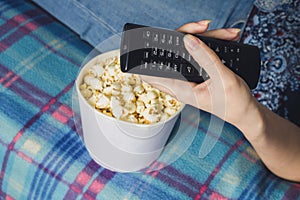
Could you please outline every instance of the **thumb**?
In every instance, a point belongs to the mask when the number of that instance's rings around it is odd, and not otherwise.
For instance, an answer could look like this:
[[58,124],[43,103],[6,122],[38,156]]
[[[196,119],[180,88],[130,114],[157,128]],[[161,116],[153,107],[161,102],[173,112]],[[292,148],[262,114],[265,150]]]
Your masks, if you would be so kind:
[[197,63],[205,70],[212,80],[213,82],[219,80],[225,74],[226,74],[227,69],[220,60],[218,56],[203,42],[199,39],[189,34],[188,34],[184,36],[184,43],[187,50],[192,56]]

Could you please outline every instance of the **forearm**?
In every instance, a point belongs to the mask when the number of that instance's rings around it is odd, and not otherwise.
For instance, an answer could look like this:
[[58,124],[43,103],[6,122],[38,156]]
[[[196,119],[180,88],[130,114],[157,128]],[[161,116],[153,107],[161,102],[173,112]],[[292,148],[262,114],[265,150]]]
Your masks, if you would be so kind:
[[278,176],[289,180],[296,181],[300,182],[300,128],[283,118],[274,113],[262,105],[257,102],[254,102],[254,107],[249,115],[247,127],[243,126],[240,127],[245,136],[253,146],[257,153],[265,164],[272,172]]

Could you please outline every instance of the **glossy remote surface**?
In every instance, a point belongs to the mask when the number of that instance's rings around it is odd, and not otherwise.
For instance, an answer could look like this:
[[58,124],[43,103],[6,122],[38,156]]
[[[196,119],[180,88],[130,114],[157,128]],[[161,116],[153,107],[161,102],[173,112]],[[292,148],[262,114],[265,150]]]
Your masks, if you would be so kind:
[[[120,50],[121,71],[125,72],[162,77],[172,78],[200,83],[208,79],[208,75],[202,67],[198,65],[192,57],[187,51],[184,46],[183,41],[184,34],[176,31],[128,23],[124,25]],[[243,78],[248,85],[250,89],[254,89],[257,85],[260,71],[260,53],[258,48],[254,46],[239,43],[231,41],[226,41],[195,35],[210,47],[219,57],[225,66],[226,66],[242,78]]]

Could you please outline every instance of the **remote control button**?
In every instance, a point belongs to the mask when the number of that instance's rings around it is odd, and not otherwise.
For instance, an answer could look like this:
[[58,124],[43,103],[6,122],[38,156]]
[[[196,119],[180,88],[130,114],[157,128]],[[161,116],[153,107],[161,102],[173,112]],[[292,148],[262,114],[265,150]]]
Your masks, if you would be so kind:
[[181,54],[181,58],[182,62],[186,62],[186,57],[188,53],[187,53],[184,51],[182,51]]
[[150,55],[149,51],[144,51],[144,60],[149,60],[150,59]]
[[209,76],[203,68],[202,73],[202,77],[204,80],[208,80],[209,78]]
[[158,56],[161,58],[165,58],[166,56],[166,50],[162,49],[159,49],[158,52]]
[[235,55],[240,53],[241,49],[238,47],[234,47],[235,52],[234,50]]
[[153,57],[157,57],[158,55],[158,49],[159,48],[156,47],[152,48],[151,56]]
[[147,70],[149,66],[149,63],[146,61],[142,61],[140,67],[141,70]]
[[227,64],[226,60],[222,59],[221,58],[221,62],[225,65]]
[[234,67],[234,63],[233,59],[230,59],[227,67],[232,68]]
[[223,51],[225,54],[229,53],[229,47],[225,46],[222,48],[224,48]]
[[172,72],[173,72],[177,73],[175,72],[180,73],[181,69],[180,71],[180,67],[178,63],[172,63]]
[[173,59],[173,54],[172,50],[167,50],[166,54],[166,58],[169,59]]
[[203,71],[204,71],[202,67],[199,67],[198,71],[198,75],[202,77],[203,75]]
[[180,51],[178,50],[177,49],[174,53],[174,58],[175,62],[179,61],[180,59]]
[[145,41],[144,44],[144,48],[150,48],[151,46],[149,41]]
[[159,34],[157,33],[153,33],[152,36],[152,42],[155,44],[159,42]]
[[127,44],[123,44],[122,49],[125,51],[127,51],[128,47]]
[[157,65],[158,65],[156,60],[152,60],[150,64],[150,70],[156,70],[157,69]]
[[164,62],[161,61],[161,63],[160,61],[157,67],[157,70],[162,71],[163,71],[165,67]]
[[160,36],[160,44],[165,45],[166,43],[167,37],[165,33],[161,33]]
[[181,37],[179,36],[175,36],[175,46],[179,47],[180,45],[181,47]]
[[151,37],[151,32],[149,30],[145,30],[144,32],[143,30],[143,37],[146,39],[150,39]]
[[210,49],[212,46],[210,42],[207,42],[206,44]]
[[197,75],[195,74],[195,70],[194,70],[193,66],[186,64],[182,64],[182,74],[185,76],[193,76]]
[[187,62],[191,63],[192,61],[192,56],[189,54],[187,54],[186,59]]
[[173,45],[174,43],[173,39],[174,41],[174,39],[173,35],[169,35],[167,38],[167,44],[169,45]]
[[171,62],[166,62],[165,67],[165,71],[171,71],[172,70],[171,65],[172,65]]

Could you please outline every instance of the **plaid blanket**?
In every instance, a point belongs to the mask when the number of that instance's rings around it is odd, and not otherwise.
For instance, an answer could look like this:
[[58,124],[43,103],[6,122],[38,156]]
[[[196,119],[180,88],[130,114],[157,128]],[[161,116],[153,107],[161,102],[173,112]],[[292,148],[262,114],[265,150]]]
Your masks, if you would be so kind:
[[[83,61],[93,48],[83,41],[75,34],[30,1],[15,0],[15,1],[4,0],[0,2],[0,127],[0,199],[144,199],[275,199],[300,199],[300,185],[296,183],[285,181],[271,174],[264,166],[250,145],[235,127],[225,123],[223,131],[212,151],[205,158],[198,158],[199,149],[204,138],[207,134],[214,135],[207,130],[211,119],[209,114],[187,107],[187,112],[199,112],[201,117],[201,123],[197,124],[192,114],[181,121],[180,126],[185,134],[196,132],[195,137],[187,149],[173,162],[156,171],[150,170],[138,173],[116,173],[108,170],[95,163],[90,157],[80,137],[80,124],[77,123],[79,116],[72,104],[74,82]],[[173,147],[171,156],[182,150],[185,140],[176,143]],[[155,165],[165,165],[158,161]]]

